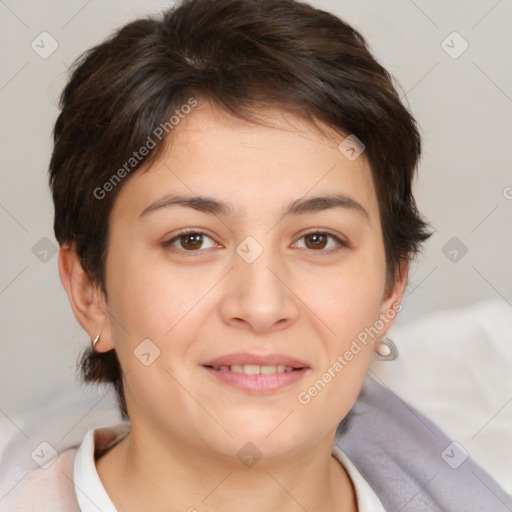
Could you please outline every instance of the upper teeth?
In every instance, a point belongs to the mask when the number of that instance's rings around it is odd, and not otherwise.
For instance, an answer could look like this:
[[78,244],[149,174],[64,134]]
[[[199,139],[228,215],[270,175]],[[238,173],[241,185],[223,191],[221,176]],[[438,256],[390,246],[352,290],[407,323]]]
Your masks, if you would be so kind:
[[225,371],[231,371],[237,373],[244,373],[250,375],[265,374],[282,373],[286,371],[293,371],[294,368],[283,365],[269,365],[259,366],[261,365],[246,364],[248,365],[214,366],[212,367],[216,370]]

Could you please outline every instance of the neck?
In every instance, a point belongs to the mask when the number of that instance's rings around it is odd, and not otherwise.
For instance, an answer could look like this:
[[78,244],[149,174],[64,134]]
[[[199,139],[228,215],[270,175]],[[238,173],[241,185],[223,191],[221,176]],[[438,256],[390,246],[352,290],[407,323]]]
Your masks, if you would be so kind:
[[149,436],[137,436],[133,429],[130,434],[96,461],[97,470],[104,487],[119,512],[128,512],[138,510],[167,511],[171,509],[192,512],[239,511],[242,505],[244,512],[280,511],[287,512],[302,510],[355,512],[357,508],[355,494],[350,478],[341,464],[331,454],[332,439],[327,439],[307,452],[272,460],[263,458],[251,467],[247,467],[239,461],[194,451],[192,447],[174,443],[171,448],[162,451],[162,446],[169,447],[169,443],[151,443]]

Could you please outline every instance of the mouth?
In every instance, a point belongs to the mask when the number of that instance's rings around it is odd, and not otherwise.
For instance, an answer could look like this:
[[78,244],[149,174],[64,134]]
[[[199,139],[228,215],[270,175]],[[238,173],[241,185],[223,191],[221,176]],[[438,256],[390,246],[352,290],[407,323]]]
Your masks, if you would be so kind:
[[300,370],[303,368],[295,368],[283,365],[265,365],[248,364],[244,365],[234,365],[230,366],[226,365],[214,366],[204,366],[213,369],[217,371],[230,371],[236,373],[243,373],[246,375],[268,375],[277,373],[281,373]]
[[252,394],[264,394],[274,392],[289,386],[301,380],[310,368],[307,364],[279,354],[264,356],[259,356],[248,354],[231,354],[208,362],[201,366],[218,382]]

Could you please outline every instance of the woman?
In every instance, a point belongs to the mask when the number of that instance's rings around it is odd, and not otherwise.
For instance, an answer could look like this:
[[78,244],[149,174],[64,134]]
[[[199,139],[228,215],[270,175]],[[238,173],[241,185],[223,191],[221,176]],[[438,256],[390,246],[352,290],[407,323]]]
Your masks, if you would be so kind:
[[[154,18],[136,20],[78,59],[63,93],[50,166],[60,276],[77,320],[91,338],[91,347],[82,357],[83,380],[113,383],[126,423],[90,430],[80,445],[60,455],[50,474],[68,477],[60,492],[42,497],[57,510],[191,510],[333,510],[354,511],[413,510],[456,509],[461,502],[445,495],[471,495],[470,503],[495,505],[496,495],[474,488],[474,481],[447,476],[433,494],[421,483],[411,496],[408,484],[429,448],[399,471],[385,473],[399,457],[371,448],[370,465],[365,465],[364,447],[371,447],[371,438],[344,444],[358,424],[369,425],[379,406],[370,407],[372,396],[390,397],[364,379],[372,357],[394,358],[396,349],[386,334],[396,317],[407,281],[408,263],[429,235],[428,226],[417,211],[411,187],[422,144],[414,120],[401,103],[388,74],[370,54],[361,34],[335,16],[294,0],[190,0]],[[360,417],[353,414],[366,395],[367,411]],[[405,432],[406,445],[416,448],[414,431]],[[383,486],[378,475],[392,476]]]

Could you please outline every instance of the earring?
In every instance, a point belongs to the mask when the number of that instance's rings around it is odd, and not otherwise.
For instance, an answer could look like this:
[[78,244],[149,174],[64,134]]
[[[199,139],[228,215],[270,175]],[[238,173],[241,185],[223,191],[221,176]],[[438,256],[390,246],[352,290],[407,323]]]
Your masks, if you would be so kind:
[[91,346],[94,352],[94,350],[96,345],[99,340],[100,336],[101,335],[97,335],[95,339],[93,340],[91,340]]
[[384,337],[381,339],[376,341],[375,346],[374,359],[381,361],[392,361],[398,357],[398,350],[394,342],[390,338]]

